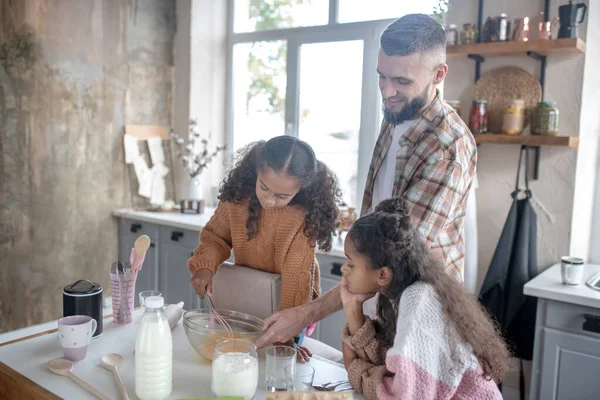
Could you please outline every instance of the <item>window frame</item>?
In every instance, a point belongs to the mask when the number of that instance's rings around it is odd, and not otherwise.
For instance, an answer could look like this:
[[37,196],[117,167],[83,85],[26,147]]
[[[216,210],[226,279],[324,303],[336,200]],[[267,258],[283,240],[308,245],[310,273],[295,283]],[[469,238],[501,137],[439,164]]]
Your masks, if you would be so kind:
[[[233,71],[233,49],[236,44],[263,41],[285,40],[287,44],[286,74],[287,73],[284,124],[284,134],[298,137],[299,117],[299,100],[300,46],[305,44],[357,40],[363,40],[363,61],[362,76],[363,88],[361,96],[361,113],[359,133],[357,176],[357,193],[355,194],[354,205],[360,213],[363,194],[373,149],[379,134],[380,125],[381,99],[379,91],[376,70],[380,33],[395,19],[342,23],[338,23],[339,0],[329,0],[329,13],[328,24],[324,25],[238,33],[234,33],[234,24],[235,0],[228,0],[227,9],[227,50],[225,132],[226,143],[233,143],[234,136]],[[233,156],[234,149],[228,145],[227,154],[230,160]]]

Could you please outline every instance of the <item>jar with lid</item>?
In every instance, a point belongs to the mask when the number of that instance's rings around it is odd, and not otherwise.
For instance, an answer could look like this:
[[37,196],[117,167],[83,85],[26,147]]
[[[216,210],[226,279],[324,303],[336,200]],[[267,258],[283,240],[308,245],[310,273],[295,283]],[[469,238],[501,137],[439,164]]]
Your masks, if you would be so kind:
[[524,100],[513,100],[510,106],[504,110],[502,129],[504,134],[511,135],[520,135],[523,131],[525,119]]
[[451,46],[453,45],[457,45],[458,43],[458,37],[459,33],[458,32],[457,25],[451,23],[446,31],[447,45]]
[[259,365],[256,347],[252,342],[241,339],[233,339],[219,342],[215,348],[212,365],[212,392],[217,397],[239,397],[245,400],[252,400],[256,393],[259,377]]
[[461,112],[460,100],[446,100],[446,101],[456,112],[460,117]]
[[478,32],[477,25],[476,23],[466,23],[464,24],[463,25],[463,29],[461,33],[461,44],[465,45],[468,44],[473,44],[477,42],[477,36]]
[[473,101],[473,103],[470,115],[469,122],[469,127],[472,133],[487,133],[488,117],[487,105],[488,101],[486,100],[478,99]]
[[559,120],[559,112],[555,102],[546,101],[538,103],[538,104],[534,112],[534,116],[532,122],[532,134],[537,135],[555,136],[558,134]]

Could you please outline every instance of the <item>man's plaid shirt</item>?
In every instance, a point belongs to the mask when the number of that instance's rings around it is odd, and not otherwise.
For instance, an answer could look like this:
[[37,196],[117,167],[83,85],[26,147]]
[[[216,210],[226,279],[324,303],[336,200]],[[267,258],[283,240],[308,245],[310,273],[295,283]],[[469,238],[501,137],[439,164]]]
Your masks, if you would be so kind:
[[[464,244],[462,236],[467,198],[476,169],[477,149],[475,141],[468,128],[455,111],[440,98],[439,94],[400,139],[396,162],[393,196],[403,198],[410,209],[414,226],[430,245],[434,252],[445,264],[448,272],[460,279],[464,264]],[[372,210],[372,197],[375,178],[389,149],[393,136],[394,126],[384,121],[373,153],[365,190],[362,207],[362,215]]]

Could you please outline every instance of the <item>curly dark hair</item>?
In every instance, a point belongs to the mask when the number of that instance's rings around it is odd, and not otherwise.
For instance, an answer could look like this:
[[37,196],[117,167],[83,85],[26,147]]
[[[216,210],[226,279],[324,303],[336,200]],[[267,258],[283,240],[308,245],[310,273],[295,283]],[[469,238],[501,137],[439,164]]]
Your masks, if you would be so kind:
[[313,150],[307,143],[291,136],[278,136],[266,142],[262,141],[251,144],[238,152],[236,165],[228,174],[221,185],[219,200],[229,202],[241,203],[248,201],[249,214],[246,225],[249,239],[256,235],[262,208],[256,194],[255,188],[259,169],[267,166],[278,172],[283,172],[287,175],[297,178],[300,182],[301,188],[291,201],[289,205],[299,205],[303,207],[306,214],[305,219],[304,232],[307,237],[311,238],[313,245],[318,245],[323,251],[330,251],[332,244],[332,237],[338,225],[338,208],[342,194],[335,175],[325,164],[317,160]]
[[386,266],[392,271],[392,280],[386,293],[380,293],[377,307],[382,326],[376,332],[378,339],[388,346],[392,346],[396,332],[399,300],[405,289],[417,281],[425,282],[433,286],[449,320],[454,322],[456,329],[462,340],[471,345],[474,353],[481,365],[485,377],[500,382],[510,369],[510,353],[500,335],[498,328],[475,297],[467,293],[459,282],[445,271],[443,263],[439,261],[413,227],[404,201],[398,197],[381,202],[372,213],[357,220],[348,234],[357,251],[368,258],[371,269],[379,269]]

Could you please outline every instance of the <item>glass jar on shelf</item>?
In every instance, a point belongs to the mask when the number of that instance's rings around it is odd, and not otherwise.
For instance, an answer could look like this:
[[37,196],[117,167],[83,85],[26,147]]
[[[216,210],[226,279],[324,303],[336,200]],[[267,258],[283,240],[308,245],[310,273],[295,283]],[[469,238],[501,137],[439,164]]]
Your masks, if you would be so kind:
[[471,112],[469,118],[469,127],[472,133],[476,134],[479,133],[487,133],[488,117],[487,105],[488,101],[483,99],[477,99],[473,101]]
[[447,45],[451,46],[459,44],[458,43],[458,39],[459,35],[457,27],[457,25],[451,23],[446,31]]
[[464,24],[463,25],[463,29],[461,32],[461,44],[464,45],[477,43],[477,39],[478,33],[477,24],[475,23],[466,23]]
[[460,117],[461,114],[461,105],[459,100],[446,100],[446,101],[455,111]]
[[525,119],[524,100],[513,100],[510,106],[504,110],[502,129],[504,134],[511,135],[520,135],[523,131]]
[[556,102],[546,101],[539,102],[534,112],[532,123],[532,134],[537,135],[554,136],[558,135],[559,119],[559,111],[556,106]]

